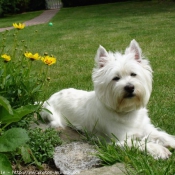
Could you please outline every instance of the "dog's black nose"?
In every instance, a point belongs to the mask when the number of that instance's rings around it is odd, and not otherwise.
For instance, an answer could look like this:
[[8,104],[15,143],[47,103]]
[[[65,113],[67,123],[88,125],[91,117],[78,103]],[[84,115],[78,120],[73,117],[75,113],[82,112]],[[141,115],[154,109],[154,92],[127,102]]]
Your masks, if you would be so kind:
[[125,86],[124,89],[125,91],[131,94],[134,92],[134,85],[130,84],[129,84]]

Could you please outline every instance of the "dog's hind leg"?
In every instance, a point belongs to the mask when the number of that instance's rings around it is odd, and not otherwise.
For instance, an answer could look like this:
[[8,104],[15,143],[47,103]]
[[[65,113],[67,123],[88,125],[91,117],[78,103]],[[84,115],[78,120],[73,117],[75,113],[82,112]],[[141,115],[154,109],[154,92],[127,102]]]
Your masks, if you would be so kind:
[[51,105],[46,101],[45,101],[43,105],[44,110],[43,108],[42,111],[40,113],[41,117],[45,120],[48,120],[49,121],[51,126],[54,127],[63,127],[64,129],[65,125],[64,127],[62,120],[61,122],[61,118],[60,115],[58,111],[55,111],[54,107]]

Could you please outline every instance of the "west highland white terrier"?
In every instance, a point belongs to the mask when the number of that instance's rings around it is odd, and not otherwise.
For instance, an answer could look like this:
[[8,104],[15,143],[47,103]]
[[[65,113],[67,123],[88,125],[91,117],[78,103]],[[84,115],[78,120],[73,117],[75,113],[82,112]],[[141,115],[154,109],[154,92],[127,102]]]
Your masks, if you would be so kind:
[[126,144],[130,147],[135,146],[142,151],[146,149],[148,154],[152,155],[156,159],[167,159],[172,153],[165,147],[170,147],[175,148],[175,136],[170,135],[156,128],[151,124],[146,107],[150,97],[152,89],[152,70],[150,66],[149,61],[143,58],[141,49],[136,41],[132,40],[128,48],[127,47],[124,54],[117,52],[114,53],[106,51],[104,47],[100,46],[95,57],[95,67],[93,71],[92,77],[94,85],[94,91],[89,92],[81,90],[77,90],[72,88],[59,91],[51,96],[44,104],[44,108],[47,108],[51,113],[45,111],[41,112],[41,116],[50,120],[52,126],[56,127],[59,126],[63,127],[67,126],[67,121],[68,121],[79,130],[84,130],[91,131],[95,129],[96,132],[101,135],[106,135],[111,138],[114,134],[116,137],[116,144],[122,146]]

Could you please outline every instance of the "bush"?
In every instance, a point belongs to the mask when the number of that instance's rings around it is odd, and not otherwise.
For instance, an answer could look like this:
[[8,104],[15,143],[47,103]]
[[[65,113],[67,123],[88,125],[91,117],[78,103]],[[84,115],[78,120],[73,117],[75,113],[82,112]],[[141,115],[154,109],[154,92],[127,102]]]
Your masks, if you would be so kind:
[[[47,76],[49,67],[56,62],[56,58],[52,56],[46,55],[46,54],[42,56],[37,53],[32,54],[32,53],[27,51],[27,46],[24,40],[19,40],[18,36],[20,31],[26,26],[20,23],[18,24],[14,23],[13,25],[16,29],[12,35],[6,31],[2,33],[2,40],[0,43],[0,169],[4,172],[11,172],[12,168],[9,160],[18,158],[20,155],[25,163],[31,163],[33,160],[38,167],[40,164],[36,159],[31,150],[26,144],[29,139],[28,135],[26,130],[21,127],[26,126],[27,120],[21,123],[21,119],[27,119],[31,115],[33,116],[34,113],[38,113],[41,109],[41,103],[33,104],[38,101],[39,94],[42,93],[42,86],[49,86],[50,77],[48,80]],[[46,156],[52,156],[52,150],[51,146],[46,143],[45,148],[51,149],[46,151]],[[41,64],[40,70],[33,72],[32,69],[32,65],[37,64]],[[15,127],[11,128],[13,123],[14,126],[18,122],[20,122],[20,128]],[[8,42],[10,39],[13,43],[13,47],[10,46]],[[43,154],[41,160],[46,159]],[[53,132],[51,134],[55,135]],[[46,138],[46,135],[43,136]]]
[[[80,6],[91,5],[95,4],[110,3],[122,1],[122,0],[62,0],[63,6],[66,7]],[[124,0],[125,1],[127,0]]]
[[[0,136],[0,166],[1,172],[5,172],[2,174],[7,174],[12,175],[12,168],[10,162],[8,158],[9,154],[13,152],[19,147],[22,145],[24,145],[29,139],[27,133],[24,129],[18,128],[14,128],[5,132],[1,135]],[[9,173],[4,173],[7,172]]]
[[20,13],[25,12],[28,10],[28,7],[30,0],[18,0],[18,3],[16,5],[18,11],[16,12]]
[[0,3],[0,17],[4,16],[3,15],[3,11],[1,1]]
[[29,0],[29,5],[28,10],[31,11],[41,10],[46,9],[46,0]]
[[46,9],[46,1],[44,0],[0,0],[0,17],[6,14],[13,14],[20,13],[28,11],[33,11]]
[[[7,39],[8,35],[8,31],[2,33],[3,36],[2,41],[0,44],[1,49],[0,54],[1,58],[0,63],[1,61],[0,70],[0,95],[4,97],[9,101],[11,106],[15,109],[23,106],[33,104],[37,101],[39,96],[41,92],[42,87],[48,85],[49,81],[47,77],[48,70],[50,65],[55,63],[56,59],[52,56],[44,55],[42,56],[37,53],[32,54],[32,53],[27,51],[28,49],[26,44],[24,40],[18,40],[19,29],[24,26],[19,24],[19,25],[15,24],[14,27],[17,28],[12,37],[14,44],[12,49],[9,49]],[[37,73],[36,77],[36,71],[31,71],[33,66],[38,63],[41,65],[41,69]]]
[[38,161],[42,163],[47,162],[51,159],[53,158],[54,148],[62,143],[59,136],[57,131],[53,128],[49,128],[44,131],[42,129],[38,128],[37,128],[33,130],[30,130],[29,134],[30,140],[28,143],[30,147],[30,148]]
[[26,11],[29,4],[29,0],[0,0],[0,5],[2,9],[2,13],[3,15],[6,14],[11,14],[20,13]]

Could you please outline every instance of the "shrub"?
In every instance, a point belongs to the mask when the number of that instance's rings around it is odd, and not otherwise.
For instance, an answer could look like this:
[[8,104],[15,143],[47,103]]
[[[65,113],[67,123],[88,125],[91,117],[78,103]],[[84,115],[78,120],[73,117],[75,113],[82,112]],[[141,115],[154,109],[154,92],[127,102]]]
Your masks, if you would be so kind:
[[29,0],[0,0],[1,8],[2,8],[2,12],[3,16],[5,14],[11,14],[24,12],[26,11],[29,4]]
[[1,1],[0,2],[0,17],[4,16],[3,15],[3,11]]
[[12,170],[11,165],[8,158],[7,158],[9,153],[13,152],[19,147],[22,145],[24,145],[29,139],[27,133],[24,129],[18,128],[13,128],[9,130],[3,133],[4,134],[0,136],[0,166],[1,172],[8,172],[9,175],[12,175]]
[[18,11],[16,12],[20,13],[25,12],[29,9],[28,8],[30,0],[18,0],[17,4],[16,5]]
[[18,148],[26,144],[26,143],[29,139],[28,135],[25,129],[19,128],[13,128],[6,130],[6,127],[10,124],[18,121],[23,117],[28,114],[33,112],[37,109],[37,105],[34,105],[21,107],[15,110],[11,108],[11,107],[8,100],[1,96],[0,97],[0,122],[1,120],[0,127],[0,167],[1,171],[5,172],[9,172],[9,175],[12,175],[12,170],[11,165],[9,160],[10,154],[14,154]]
[[[14,24],[14,27],[18,29],[14,33],[13,37],[14,45],[12,51],[7,47],[6,38],[8,32],[7,31],[3,33],[3,37],[2,41],[0,45],[2,49],[0,52],[1,60],[0,81],[0,94],[8,100],[13,108],[15,109],[21,106],[33,104],[37,101],[41,91],[43,85],[47,85],[48,83],[47,77],[48,69],[51,64],[55,63],[56,59],[52,56],[52,57],[47,55],[41,56],[37,53],[32,54],[31,52],[27,52],[27,47],[24,40],[18,41],[19,28],[21,30],[24,26],[22,25]],[[36,62],[40,62],[42,64],[40,69],[36,77],[36,71],[31,71],[33,67]]]
[[46,1],[44,0],[0,0],[0,17],[6,14],[13,14],[20,13],[28,11],[33,11],[46,9]]
[[[99,4],[106,3],[110,3],[122,1],[122,0],[62,0],[63,6],[66,7],[81,6],[88,5]],[[128,0],[123,0],[125,1],[126,1]]]
[[47,162],[51,159],[53,158],[54,148],[56,146],[60,145],[62,143],[59,136],[57,131],[53,128],[49,128],[44,131],[40,128],[37,128],[33,130],[30,130],[29,135],[30,139],[28,143],[33,153],[39,162],[43,162],[41,163]]
[[46,9],[46,0],[29,0],[29,9],[28,7],[29,11],[33,11]]
[[[41,109],[41,104],[34,104],[38,99],[40,92],[42,92],[42,86],[49,84],[47,77],[48,70],[50,65],[54,64],[57,60],[53,56],[45,55],[41,56],[37,53],[32,54],[32,53],[27,51],[27,47],[24,40],[20,41],[18,39],[19,31],[25,28],[25,24],[16,24],[16,23],[12,25],[16,28],[13,35],[8,35],[8,31],[2,32],[2,40],[0,43],[0,102],[0,170],[8,172],[12,172],[10,163],[9,158],[13,160],[17,154],[17,156],[22,156],[24,162],[27,163],[34,161],[36,165],[41,166],[37,160],[29,147],[25,145],[29,138],[26,130],[22,128],[11,128],[12,123],[20,122],[22,118],[26,119],[29,114],[37,112]],[[37,61],[41,64],[41,68],[36,77],[36,71],[31,71],[33,66]],[[8,40],[12,40],[12,47],[8,45]],[[48,149],[47,156],[52,156]],[[20,124],[22,126],[26,124],[26,122]],[[49,144],[45,146],[48,147],[52,149]],[[55,134],[52,132],[53,136]]]

